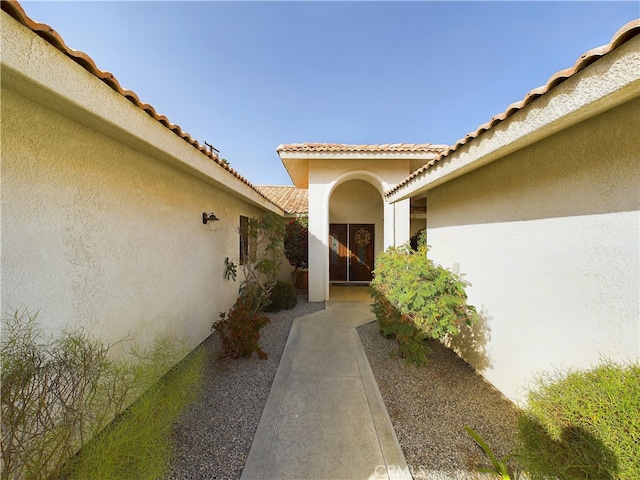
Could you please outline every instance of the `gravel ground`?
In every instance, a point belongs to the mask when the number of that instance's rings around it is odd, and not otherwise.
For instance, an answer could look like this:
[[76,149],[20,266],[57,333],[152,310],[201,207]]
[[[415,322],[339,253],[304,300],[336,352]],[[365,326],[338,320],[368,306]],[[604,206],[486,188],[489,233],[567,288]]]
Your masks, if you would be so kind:
[[[374,321],[357,329],[401,446],[415,479],[468,479],[481,478],[474,473],[477,466],[490,466],[484,454],[464,430],[464,425],[470,425],[483,436],[499,458],[510,453],[518,410],[458,356],[437,342],[429,342],[433,351],[428,366],[422,368],[409,365],[395,356],[395,342],[381,336]],[[199,399],[182,414],[175,428],[174,439],[177,451],[172,463],[171,479],[239,479],[247,457],[294,319],[324,308],[324,303],[308,303],[305,296],[298,296],[298,304],[294,309],[268,315],[272,321],[262,329],[261,345],[269,355],[268,360],[259,360],[256,355],[238,360],[219,360],[221,347],[217,337],[212,334],[204,343],[207,353],[203,391]]]
[[308,303],[305,296],[298,295],[298,305],[294,309],[266,315],[272,320],[261,331],[260,345],[269,356],[267,360],[258,360],[257,355],[236,360],[220,360],[221,346],[216,334],[211,335],[204,343],[207,355],[202,395],[181,416],[174,430],[174,440],[177,451],[172,463],[171,479],[239,479],[247,457],[294,319],[324,309],[324,302]]
[[499,459],[512,452],[518,411],[515,405],[481,377],[465,362],[453,352],[436,341],[428,341],[433,352],[426,367],[409,366],[395,355],[397,342],[379,335],[376,321],[358,328],[358,332],[401,446],[415,479],[463,479],[486,478],[475,473],[477,467],[491,467],[490,461],[463,428],[467,424],[483,437]]

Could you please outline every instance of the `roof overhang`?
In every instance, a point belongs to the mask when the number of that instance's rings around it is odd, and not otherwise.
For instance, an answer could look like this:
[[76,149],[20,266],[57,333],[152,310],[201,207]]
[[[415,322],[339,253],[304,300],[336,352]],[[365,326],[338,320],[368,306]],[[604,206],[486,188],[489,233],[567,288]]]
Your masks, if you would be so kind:
[[436,158],[448,146],[427,144],[359,145],[335,144],[294,144],[290,145],[280,145],[276,150],[294,184],[297,188],[304,189],[308,188],[309,182],[309,160],[366,160],[370,161],[381,160],[387,161],[400,160],[409,160],[414,165],[422,165]]
[[640,96],[640,35],[636,35],[555,86],[492,127],[472,138],[457,145],[456,149],[419,169],[393,189],[386,193],[387,200],[392,203],[409,198],[424,198],[429,190],[474,170],[581,122]]

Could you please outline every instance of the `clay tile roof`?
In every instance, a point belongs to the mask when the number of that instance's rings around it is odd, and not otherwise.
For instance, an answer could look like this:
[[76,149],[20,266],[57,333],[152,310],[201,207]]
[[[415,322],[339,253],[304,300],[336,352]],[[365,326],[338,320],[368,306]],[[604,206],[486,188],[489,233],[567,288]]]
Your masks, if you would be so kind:
[[141,102],[141,101],[135,92],[122,88],[116,78],[110,73],[99,69],[91,57],[82,51],[75,50],[67,46],[61,36],[52,28],[45,24],[34,21],[26,13],[17,1],[8,1],[2,0],[1,5],[2,10],[26,27],[31,30],[78,64],[149,115],[216,163],[262,196],[265,197],[257,188],[230,166],[220,160],[216,150],[202,145],[177,125],[170,122],[166,116],[158,114],[152,105]]
[[480,126],[473,132],[468,133],[464,138],[457,141],[455,145],[447,148],[438,155],[435,159],[431,160],[400,183],[384,194],[388,196],[416,177],[420,175],[437,163],[459,148],[492,128],[541,96],[547,93],[560,84],[610,52],[617,48],[640,33],[640,18],[628,23],[616,32],[610,42],[606,45],[594,48],[581,55],[572,67],[557,72],[550,77],[545,85],[536,88],[528,92],[522,100],[509,105],[505,111],[492,117],[488,122]]
[[293,186],[257,186],[256,188],[268,199],[287,213],[292,214],[308,214],[308,190],[304,189],[299,189]]
[[277,152],[288,152],[292,153],[296,152],[313,153],[325,152],[332,153],[386,153],[390,152],[407,153],[438,153],[449,147],[445,145],[435,145],[427,143],[423,144],[410,144],[404,143],[373,145],[363,144],[359,145],[347,144],[321,143],[296,143],[292,144],[281,145],[276,148]]

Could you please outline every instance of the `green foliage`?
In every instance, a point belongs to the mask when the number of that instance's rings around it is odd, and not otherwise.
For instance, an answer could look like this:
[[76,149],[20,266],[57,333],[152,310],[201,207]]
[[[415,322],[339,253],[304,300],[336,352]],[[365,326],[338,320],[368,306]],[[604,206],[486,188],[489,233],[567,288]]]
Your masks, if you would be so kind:
[[483,450],[492,463],[494,469],[484,468],[479,468],[477,472],[486,473],[490,473],[504,480],[511,480],[508,466],[506,462],[510,456],[500,459],[497,458],[484,439],[475,431],[469,426],[464,427],[469,434]]
[[374,278],[371,285],[374,302],[371,310],[376,314],[382,334],[395,336],[399,344],[399,354],[409,361],[419,364],[425,363],[428,353],[423,341],[427,338],[440,339],[459,333],[459,327],[465,323],[469,325],[478,319],[475,307],[466,304],[465,288],[468,284],[457,275],[440,266],[436,266],[426,256],[427,249],[424,245],[414,252],[409,246],[397,247],[392,247],[377,257]]
[[187,350],[168,339],[159,339],[149,351],[134,347],[124,360],[114,360],[110,354],[111,345],[106,345],[81,330],[63,332],[59,338],[47,338],[38,323],[37,314],[15,311],[13,316],[3,321],[1,358],[2,364],[2,479],[39,479],[59,476],[69,461],[91,439],[185,354]]
[[250,357],[255,351],[260,359],[267,359],[267,353],[262,350],[259,344],[260,335],[260,331],[270,320],[265,316],[256,311],[248,300],[241,296],[227,314],[223,312],[220,313],[220,318],[212,325],[212,329],[216,332],[221,340],[223,349],[223,357],[230,358]]
[[297,303],[297,293],[293,284],[286,282],[278,281],[273,289],[271,293],[269,305],[264,310],[268,312],[277,312],[286,309],[291,309],[295,307]]
[[241,264],[244,276],[240,289],[240,296],[244,298],[244,303],[256,312],[264,309],[268,304],[271,292],[276,284],[276,279],[280,272],[284,258],[283,243],[285,232],[285,227],[279,216],[269,212],[262,217],[249,219],[244,236],[249,244],[249,256]]
[[297,219],[287,224],[285,228],[284,247],[284,253],[289,262],[296,270],[300,268],[308,268],[308,230],[306,218],[304,219]]
[[534,388],[530,390],[527,405],[519,421],[519,461],[532,479],[555,478],[562,480],[585,479],[613,479],[628,480],[640,478],[640,367],[638,363],[624,366],[611,363],[607,363],[590,370],[569,372],[565,377],[558,372],[539,378]]
[[229,281],[230,280],[236,281],[237,275],[237,268],[236,264],[232,261],[231,262],[227,256],[225,259],[225,269],[224,276],[225,280]]
[[[131,478],[152,480],[167,477],[170,470],[170,461],[173,451],[171,432],[173,423],[181,411],[196,398],[200,391],[205,356],[203,348],[199,347],[195,350],[183,361],[172,369],[148,390],[122,414],[83,448],[66,466],[63,477],[76,479],[97,478],[119,479],[126,480]],[[151,352],[150,358],[154,358],[165,350],[156,346]]]
[[426,228],[423,228],[413,236],[410,239],[409,243],[412,250],[417,251],[421,247],[426,247],[427,243],[426,242]]

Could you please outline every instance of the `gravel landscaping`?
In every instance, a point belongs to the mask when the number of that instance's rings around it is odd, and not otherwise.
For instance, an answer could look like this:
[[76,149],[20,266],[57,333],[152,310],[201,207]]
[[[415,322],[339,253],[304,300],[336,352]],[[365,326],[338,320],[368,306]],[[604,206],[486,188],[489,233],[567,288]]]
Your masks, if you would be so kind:
[[[510,453],[517,415],[516,408],[454,353],[434,341],[430,345],[433,351],[427,367],[411,366],[394,356],[395,342],[381,336],[374,321],[357,329],[407,461],[416,479],[467,479],[480,478],[474,473],[477,466],[490,466],[484,454],[464,430],[464,425],[469,425],[481,434],[499,457]],[[260,344],[269,355],[268,360],[259,360],[256,355],[238,360],[219,360],[221,349],[217,335],[212,335],[203,343],[207,356],[202,394],[181,416],[175,430],[176,455],[172,462],[171,479],[238,479],[247,457],[294,319],[324,309],[324,303],[308,303],[305,296],[299,296],[296,308],[268,315],[272,321],[263,328]]]
[[176,454],[172,462],[171,479],[235,479],[239,478],[246,460],[275,376],[294,319],[324,309],[324,302],[308,303],[305,296],[298,295],[298,305],[293,309],[267,315],[271,321],[261,331],[260,345],[269,356],[267,360],[259,360],[257,356],[235,360],[220,360],[221,347],[218,337],[213,333],[203,344],[207,354],[202,395],[181,416],[174,432]]
[[379,335],[377,321],[359,327],[358,332],[401,446],[415,479],[464,479],[487,478],[476,473],[476,467],[491,467],[490,461],[463,428],[468,424],[484,438],[497,457],[501,458],[513,452],[513,440],[516,432],[517,408],[452,351],[436,341],[428,341],[433,352],[426,367],[409,366],[395,354],[397,349],[395,340]]

